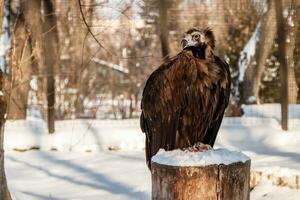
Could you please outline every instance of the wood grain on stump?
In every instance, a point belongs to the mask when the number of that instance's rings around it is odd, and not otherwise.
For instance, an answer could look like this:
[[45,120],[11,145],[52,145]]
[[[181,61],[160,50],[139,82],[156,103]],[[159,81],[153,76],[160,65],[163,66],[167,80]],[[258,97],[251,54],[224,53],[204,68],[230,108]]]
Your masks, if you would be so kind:
[[183,167],[181,166],[169,166],[152,162],[152,200],[250,200],[250,159],[244,163],[242,162],[238,162],[227,165],[221,164],[217,165]]

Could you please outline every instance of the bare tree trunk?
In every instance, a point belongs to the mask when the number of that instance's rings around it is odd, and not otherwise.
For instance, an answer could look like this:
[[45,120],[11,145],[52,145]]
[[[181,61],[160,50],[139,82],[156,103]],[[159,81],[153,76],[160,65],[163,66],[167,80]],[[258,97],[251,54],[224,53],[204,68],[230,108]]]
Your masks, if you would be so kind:
[[[300,103],[300,89],[299,91],[300,83],[300,55],[299,57],[300,53],[300,26],[298,23],[297,28],[295,31],[295,35],[294,35],[296,44],[295,42],[294,56],[294,60],[295,68],[294,68],[296,75],[296,82],[298,86],[298,90],[297,103]],[[296,23],[300,21],[300,2],[298,1],[294,1],[294,5],[293,7],[295,11],[296,15],[295,17],[295,21]]]
[[73,28],[73,33],[71,36],[71,43],[73,48],[73,52],[70,53],[75,56],[71,59],[71,63],[73,70],[74,68],[74,73],[71,79],[71,83],[73,87],[77,89],[77,92],[75,104],[75,111],[76,117],[81,116],[84,112],[84,107],[83,103],[84,99],[84,95],[82,94],[83,90],[82,87],[81,82],[84,78],[83,76],[87,73],[83,73],[84,69],[83,62],[83,54],[85,53],[83,47],[85,35],[86,30],[82,28],[82,22],[80,16],[80,10],[79,5],[77,1],[72,1],[70,4],[71,10],[71,14],[74,16],[72,20],[72,23],[77,25]]
[[275,5],[273,1],[269,0],[268,3],[269,9],[265,15],[261,25],[261,33],[260,40],[257,47],[256,60],[256,73],[254,77],[253,86],[252,90],[256,99],[258,103],[260,102],[259,97],[259,91],[261,83],[261,79],[264,71],[265,69],[265,65],[266,59],[267,59],[272,48],[273,43],[276,35],[276,30],[275,9]]
[[3,147],[4,139],[4,130],[5,120],[5,116],[7,109],[6,97],[4,92],[3,91],[4,78],[2,72],[0,72],[0,97],[0,199],[3,200],[9,200],[11,199],[10,194],[8,190],[7,182],[5,173],[4,162],[4,145]]
[[59,57],[58,54],[58,39],[57,24],[57,20],[55,15],[54,4],[51,0],[43,0],[44,17],[43,30],[44,37],[43,50],[45,58],[45,64],[47,75],[46,83],[47,87],[47,95],[48,123],[48,130],[50,134],[55,132],[55,127],[55,85],[54,72],[57,67]]
[[55,14],[54,5],[51,0],[43,0],[43,5],[41,1],[33,1],[30,3],[22,1],[21,4],[21,8],[23,9],[25,21],[29,26],[31,32],[32,38],[35,43],[36,51],[35,53],[38,60],[40,74],[43,78],[39,81],[42,85],[39,89],[39,95],[41,99],[46,100],[47,104],[47,112],[45,113],[48,123],[48,133],[54,133],[55,129],[55,87],[55,83],[54,74],[58,64],[58,41],[57,22]]
[[18,16],[14,20],[15,25],[13,30],[11,30],[12,34],[12,50],[10,62],[11,62],[11,67],[9,81],[10,82],[7,86],[10,92],[9,96],[10,98],[8,110],[8,119],[14,119],[12,120],[21,119],[25,119],[26,117],[27,104],[28,96],[30,88],[30,82],[32,73],[32,69],[31,56],[32,52],[29,33],[26,31],[26,27],[24,21]]
[[262,16],[259,41],[256,49],[255,58],[255,63],[251,62],[250,66],[247,67],[245,74],[245,78],[243,84],[242,99],[247,102],[252,95],[256,98],[256,102],[260,104],[259,95],[259,91],[261,83],[261,79],[265,68],[265,63],[270,53],[276,34],[275,6],[274,1],[270,0],[268,2],[268,11]]
[[25,1],[21,1],[20,10],[24,17],[24,20],[26,25],[29,30],[32,41],[32,45],[34,50],[33,55],[36,61],[38,66],[36,70],[35,70],[38,76],[37,91],[37,98],[41,105],[43,116],[43,117],[46,121],[47,117],[47,107],[45,102],[47,102],[46,93],[46,83],[47,75],[46,71],[44,55],[42,46],[43,40],[43,36],[42,23],[43,25],[41,10],[41,2],[42,1],[38,0],[37,1],[33,1],[29,4]]
[[[75,104],[76,115],[83,115],[85,107],[84,106],[84,99],[90,94],[87,88],[89,84],[82,84],[89,82],[90,73],[88,70],[88,59],[90,59],[91,50],[89,46],[84,43],[88,42],[87,40],[87,32],[86,27],[83,26],[83,22],[80,16],[81,15],[80,10],[79,4],[76,0],[71,3],[71,11],[75,17],[73,23],[77,25],[74,29],[74,33],[72,36],[72,43],[74,50],[73,54],[77,56],[72,57],[72,63],[75,70],[74,82],[74,86],[77,90],[77,95],[76,99]],[[92,7],[83,9],[85,10],[84,15],[90,26],[92,26],[93,22],[93,14],[95,9]],[[85,2],[89,5],[92,5],[96,0],[90,0]]]
[[130,95],[130,99],[129,97],[130,101],[129,114],[129,116],[130,120],[133,116],[133,102],[132,93],[128,94]]
[[284,27],[284,21],[282,11],[283,13],[282,5],[282,1],[280,0],[276,0],[276,14],[277,26],[278,46],[278,59],[280,63],[280,68],[281,94],[281,125],[283,130],[288,130],[288,83],[287,85],[288,78],[288,74],[287,72],[288,70],[286,58],[286,33]]
[[[3,72],[0,70],[0,199],[3,200],[11,200],[11,197],[8,189],[4,165],[4,134],[5,116],[7,112],[7,97],[5,93],[4,92],[4,81],[5,81],[4,77],[5,67],[1,68],[2,69],[4,69]],[[9,12],[10,6],[10,1],[8,0],[4,1],[0,0],[0,24],[1,30],[2,30],[4,11]],[[6,16],[6,17],[8,21],[8,17]],[[8,14],[9,16],[9,13],[5,13]],[[6,65],[6,63],[3,64]],[[10,30],[5,30],[8,31]]]
[[169,35],[168,22],[168,4],[169,4],[168,0],[160,0],[158,1],[159,15],[159,19],[158,23],[159,31],[159,35],[161,43],[161,45],[162,55],[164,59],[168,59],[169,57],[169,46],[168,39]]
[[294,16],[298,13],[291,13],[294,11],[290,11],[290,13],[288,17],[287,16],[286,28],[287,26],[286,33],[287,35],[286,52],[288,71],[288,102],[294,104],[298,103],[297,102],[298,90],[295,73],[295,64],[294,51],[296,43],[296,31],[299,25],[296,21],[295,23],[296,17]]

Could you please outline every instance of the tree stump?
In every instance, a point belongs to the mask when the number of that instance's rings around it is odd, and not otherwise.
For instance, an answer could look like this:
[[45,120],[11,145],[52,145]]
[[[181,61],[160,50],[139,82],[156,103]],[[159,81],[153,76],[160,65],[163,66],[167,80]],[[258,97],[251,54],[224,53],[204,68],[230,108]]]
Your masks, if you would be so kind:
[[[162,158],[162,160],[156,159],[152,159],[152,165],[151,169],[152,175],[152,200],[250,200],[250,158],[246,157],[242,160],[238,161],[221,163],[218,160],[215,165],[213,161],[207,165],[200,163],[197,167],[197,163],[187,164],[192,166],[183,166],[186,165],[181,163],[177,166],[173,165],[166,164]],[[208,151],[214,151],[213,149]]]

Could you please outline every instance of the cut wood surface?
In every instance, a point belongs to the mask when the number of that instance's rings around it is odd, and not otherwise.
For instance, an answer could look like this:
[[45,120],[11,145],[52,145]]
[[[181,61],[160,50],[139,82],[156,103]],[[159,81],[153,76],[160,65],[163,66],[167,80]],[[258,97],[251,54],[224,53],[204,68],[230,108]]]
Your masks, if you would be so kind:
[[194,166],[188,167],[163,165],[152,161],[152,200],[250,200],[250,160],[244,162],[238,162],[227,165],[219,164],[204,166]]

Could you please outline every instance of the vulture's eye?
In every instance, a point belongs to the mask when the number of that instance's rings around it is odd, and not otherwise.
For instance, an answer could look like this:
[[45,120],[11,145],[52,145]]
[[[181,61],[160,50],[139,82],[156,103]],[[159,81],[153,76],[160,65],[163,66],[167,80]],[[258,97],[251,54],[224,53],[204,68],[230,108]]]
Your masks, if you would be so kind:
[[200,38],[200,35],[199,34],[195,34],[194,36],[194,40],[195,38],[196,40]]

